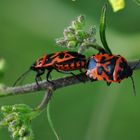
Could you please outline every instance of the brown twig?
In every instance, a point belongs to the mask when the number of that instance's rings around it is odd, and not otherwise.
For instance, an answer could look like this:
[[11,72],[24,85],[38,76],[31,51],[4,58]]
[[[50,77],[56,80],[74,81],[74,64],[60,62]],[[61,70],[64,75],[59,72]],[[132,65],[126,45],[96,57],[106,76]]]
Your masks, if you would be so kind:
[[37,108],[35,109],[40,110],[44,109],[47,105],[49,101],[50,100],[53,93],[53,89],[52,91],[51,86],[45,93],[45,94],[42,101],[41,102],[37,107]]
[[[0,89],[0,97],[2,97],[14,95],[25,94],[29,94],[31,92],[35,92],[43,90],[47,90],[49,86],[50,87],[54,90],[65,87],[76,84],[82,83],[82,81],[79,81],[76,77],[72,76],[67,76],[69,77],[60,78],[52,81],[54,84],[49,83],[45,80],[44,80],[38,84],[41,86],[39,87],[35,84],[37,83],[27,84],[23,86],[11,87],[7,87]],[[76,75],[82,77],[84,82],[90,81],[85,75],[85,74],[81,73],[83,74],[80,74]],[[128,63],[132,67],[134,67],[139,61],[140,60],[136,60]],[[136,67],[136,69],[140,69],[140,62]]]
[[[7,87],[0,89],[0,97],[15,95],[23,94],[27,94],[31,92],[35,92],[43,90],[46,90],[51,87],[52,89],[53,90],[54,90],[64,87],[76,84],[83,82],[81,81],[79,81],[76,77],[72,76],[70,76],[68,77],[60,78],[52,81],[53,83],[54,84],[49,83],[45,80],[43,80],[43,81],[39,83],[39,87],[36,83],[28,84],[27,84],[23,86],[11,87]],[[83,74],[79,74],[76,76],[79,76],[83,78],[83,81],[85,81],[85,82],[90,80],[84,75],[86,74],[81,73]]]
[[[74,76],[70,76],[68,77],[60,78],[52,81],[54,84],[49,83],[45,80],[44,80],[38,84],[41,86],[37,87],[39,86],[35,83],[29,84],[27,84],[23,86],[11,87],[7,87],[0,89],[0,97],[10,96],[13,95],[28,94],[32,92],[36,92],[38,91],[45,90],[46,92],[42,101],[38,107],[36,108],[38,109],[42,109],[47,106],[49,100],[52,94],[52,92],[56,90],[57,89],[65,87],[76,84],[79,84],[83,82],[81,81],[80,81]],[[131,67],[135,67],[136,65],[136,69],[140,69],[140,60],[136,60],[136,61],[129,62],[129,64]],[[91,80],[83,73],[80,74],[77,75],[77,76],[82,78],[84,82],[87,82]],[[97,80],[93,80],[93,82],[95,81]]]

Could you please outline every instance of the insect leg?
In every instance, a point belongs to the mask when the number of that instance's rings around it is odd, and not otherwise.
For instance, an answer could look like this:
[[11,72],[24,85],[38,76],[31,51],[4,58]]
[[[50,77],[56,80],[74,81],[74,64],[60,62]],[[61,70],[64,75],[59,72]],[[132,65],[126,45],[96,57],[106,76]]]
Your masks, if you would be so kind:
[[70,74],[77,78],[78,80],[84,82],[84,80],[80,77],[74,74],[73,72],[69,71],[63,71],[56,69],[55,68],[56,71],[64,74]]
[[86,71],[83,71],[83,69],[78,70],[82,73],[80,74],[84,74],[81,76],[80,76],[83,82],[85,83],[85,77],[88,77],[86,75]]
[[82,70],[84,69],[80,69],[78,70],[82,73],[86,73]]
[[50,74],[52,71],[52,69],[48,70],[48,74],[47,72],[46,78],[47,82],[54,84],[53,82],[49,80],[49,78],[51,75]]
[[40,76],[44,74],[45,71],[43,70],[38,70],[35,78],[36,83],[39,87],[39,81],[42,80]]
[[107,86],[110,86],[111,84],[111,82],[106,82]]
[[40,77],[38,74],[37,74],[35,78],[36,83],[39,87],[39,83],[40,79],[39,81]]
[[69,73],[71,74],[75,77],[80,81],[84,83],[85,83],[85,81],[83,77],[83,76],[76,75],[72,72]]

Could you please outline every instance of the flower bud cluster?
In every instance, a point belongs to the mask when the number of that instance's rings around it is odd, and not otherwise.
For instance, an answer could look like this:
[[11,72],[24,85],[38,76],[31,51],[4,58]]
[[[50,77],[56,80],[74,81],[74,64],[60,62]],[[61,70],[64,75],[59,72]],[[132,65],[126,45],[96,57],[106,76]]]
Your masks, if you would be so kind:
[[13,105],[9,106],[11,105],[2,106],[0,109],[0,117],[1,121],[0,122],[0,126],[6,126],[8,127],[8,131],[12,133],[11,134],[12,138],[18,140],[16,139],[21,140],[32,140],[33,136],[33,133],[30,125],[31,119],[30,115],[32,111],[32,109],[26,105],[22,104],[16,104],[18,105]]
[[65,29],[63,33],[64,37],[56,40],[56,43],[60,46],[66,47],[70,49],[73,49],[77,47],[86,46],[87,44],[94,43],[96,42],[95,35],[95,27],[91,27],[88,32],[84,30],[85,20],[84,16],[80,16],[74,21],[72,21],[71,25]]

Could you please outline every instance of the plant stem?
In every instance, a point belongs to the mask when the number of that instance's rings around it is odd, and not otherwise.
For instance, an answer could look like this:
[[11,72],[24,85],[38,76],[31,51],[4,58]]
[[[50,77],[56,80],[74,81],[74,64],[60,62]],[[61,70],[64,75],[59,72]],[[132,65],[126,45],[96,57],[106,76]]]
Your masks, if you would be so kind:
[[[44,80],[38,84],[41,86],[39,87],[35,84],[37,83],[27,84],[23,86],[11,87],[7,87],[0,89],[0,97],[3,97],[15,95],[30,94],[32,92],[37,93],[37,91],[41,91],[46,90],[50,88],[54,91],[57,89],[62,88],[69,86],[73,86],[72,85],[83,83],[82,82],[78,80],[75,76],[71,76],[67,77],[61,78],[51,81],[55,84],[51,84],[49,83],[45,80]],[[82,77],[85,82],[85,83],[89,81],[90,81],[88,77],[84,76],[86,75],[82,73],[83,74],[80,74],[76,75]],[[132,67],[134,67],[139,61],[140,60],[137,60],[129,62],[129,65]],[[140,69],[140,64],[137,65],[135,70],[138,69]]]
[[42,101],[38,106],[37,108],[38,110],[42,110],[46,107],[49,102],[49,101],[51,98],[53,90],[50,88],[45,92],[45,94]]
[[49,124],[57,140],[60,140],[58,135],[55,129],[51,118],[50,111],[50,103],[49,101],[47,108],[47,116]]

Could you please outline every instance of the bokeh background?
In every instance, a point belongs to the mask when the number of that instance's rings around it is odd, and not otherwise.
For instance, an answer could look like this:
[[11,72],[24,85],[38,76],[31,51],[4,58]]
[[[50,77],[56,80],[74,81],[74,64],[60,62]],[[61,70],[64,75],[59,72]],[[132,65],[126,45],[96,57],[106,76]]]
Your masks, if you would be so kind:
[[[65,48],[58,47],[55,43],[55,39],[61,37],[64,29],[66,27],[78,16],[82,14],[86,15],[87,27],[90,25],[96,25],[97,33],[97,40],[100,44],[99,33],[99,20],[101,8],[106,0],[77,0],[74,2],[70,0],[12,0],[0,0],[0,57],[3,57],[6,61],[6,66],[5,75],[3,81],[5,84],[11,86],[19,75],[29,68],[30,66],[37,58],[43,54],[64,50]],[[140,140],[140,70],[134,72],[133,76],[135,80],[135,84],[137,93],[136,97],[133,96],[133,91],[131,81],[129,78],[126,80],[119,84],[113,84],[108,87],[105,82],[100,81],[100,82],[81,84],[68,87],[55,91],[51,101],[51,113],[53,122],[61,140],[133,140]],[[123,55],[128,60],[140,59],[140,7],[135,4],[132,0],[127,0],[125,9],[114,14],[112,10],[109,6],[107,20],[107,39],[111,48],[114,53]],[[34,132],[35,136],[34,140],[56,140],[48,124],[46,112],[44,112],[32,122]],[[0,105],[4,105],[20,103],[24,103],[33,107],[38,105],[43,97],[44,91],[41,92],[9,97],[0,98]],[[10,136],[6,128],[0,130],[0,140],[10,140]],[[28,75],[22,84],[25,84],[30,82],[34,82],[35,73],[33,72]],[[54,79],[58,77],[67,76],[54,72],[52,73]]]

